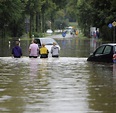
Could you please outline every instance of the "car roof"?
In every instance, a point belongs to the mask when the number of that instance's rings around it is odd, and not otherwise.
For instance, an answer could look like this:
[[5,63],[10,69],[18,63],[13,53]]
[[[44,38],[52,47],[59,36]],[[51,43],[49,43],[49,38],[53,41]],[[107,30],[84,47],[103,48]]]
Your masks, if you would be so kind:
[[54,39],[52,38],[33,38],[36,39]]
[[105,43],[107,44],[103,44],[100,46],[105,45],[116,46],[116,43]]
[[51,40],[57,42],[52,38],[36,38],[34,39],[46,40]]
[[41,43],[43,43],[47,41],[49,43],[53,44],[54,41],[58,46],[58,44],[55,39],[51,38],[34,38],[36,39],[40,39]]

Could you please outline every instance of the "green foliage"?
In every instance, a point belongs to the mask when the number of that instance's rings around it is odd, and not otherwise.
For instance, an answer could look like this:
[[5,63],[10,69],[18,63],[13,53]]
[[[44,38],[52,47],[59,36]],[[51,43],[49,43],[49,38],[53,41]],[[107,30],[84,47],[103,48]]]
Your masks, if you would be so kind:
[[114,22],[112,21],[116,21],[116,0],[100,0],[102,1],[96,0],[0,0],[0,35],[4,38],[6,34],[15,37],[20,36],[26,32],[25,28],[26,26],[25,19],[29,19],[29,36],[31,37],[33,33],[38,36],[39,33],[39,36],[44,33],[45,33],[46,29],[48,29],[47,22],[48,22],[52,23],[48,26],[52,29],[59,29],[68,26],[70,21],[74,22],[78,22],[78,25],[83,33],[88,36],[91,25],[92,26],[94,26],[100,29],[100,35],[102,39],[104,39],[111,40],[113,35],[110,34],[113,32],[113,27],[112,29],[108,28],[108,24]]
[[43,37],[45,35],[42,33],[34,32],[31,34],[35,36],[33,37]]
[[110,29],[105,25],[104,25],[101,30],[102,30],[103,34],[102,35],[102,39],[105,41],[112,41],[112,36],[111,38],[112,34],[111,36],[112,32],[112,29]]
[[55,20],[55,28],[58,29],[63,29],[67,26],[69,26],[69,21],[65,19],[59,19],[61,18]]
[[85,2],[85,0],[80,0],[80,2],[78,4],[78,14],[77,16],[79,25],[85,35],[87,35],[87,30],[89,34],[89,28],[92,26],[94,26],[100,29],[100,34],[101,38],[107,40],[111,40],[112,38],[111,31],[109,27],[108,28],[108,24],[114,22],[112,21],[116,21],[116,1],[114,0],[100,0],[102,1],[96,0],[89,0]]
[[71,0],[67,2],[66,7],[66,14],[69,19],[69,21],[76,21],[77,19],[77,14],[78,10],[77,6],[78,0]]
[[[0,29],[1,33],[5,35],[2,35],[3,39],[4,38],[6,33],[6,29],[12,32],[13,32],[13,31],[21,18],[22,18],[23,6],[23,5],[20,0],[3,0],[5,1],[1,1],[0,4],[1,9],[0,10],[0,27],[1,25]],[[13,27],[14,26],[11,30],[11,23],[13,23]]]

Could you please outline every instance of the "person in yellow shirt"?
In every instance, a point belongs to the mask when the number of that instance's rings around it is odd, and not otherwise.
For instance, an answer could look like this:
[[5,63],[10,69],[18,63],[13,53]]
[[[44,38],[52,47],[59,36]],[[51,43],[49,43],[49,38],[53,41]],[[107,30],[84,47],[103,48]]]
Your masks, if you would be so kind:
[[78,35],[78,31],[76,30],[75,34]]
[[48,58],[49,51],[48,50],[45,46],[45,44],[42,44],[42,46],[39,51],[40,57],[41,58]]

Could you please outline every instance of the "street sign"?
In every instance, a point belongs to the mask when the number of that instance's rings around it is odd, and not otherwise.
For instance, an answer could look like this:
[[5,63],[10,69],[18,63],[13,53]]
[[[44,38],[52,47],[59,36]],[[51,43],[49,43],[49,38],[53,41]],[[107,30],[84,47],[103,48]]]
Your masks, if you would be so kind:
[[110,28],[112,28],[112,23],[109,23],[108,26]]
[[111,24],[115,27],[116,26],[116,22],[115,21]]

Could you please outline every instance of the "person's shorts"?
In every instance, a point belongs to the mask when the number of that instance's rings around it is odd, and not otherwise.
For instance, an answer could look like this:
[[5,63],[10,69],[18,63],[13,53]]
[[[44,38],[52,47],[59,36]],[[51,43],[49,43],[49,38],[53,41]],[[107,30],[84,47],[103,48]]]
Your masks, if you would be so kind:
[[40,58],[48,58],[48,54],[42,54],[41,53]]
[[21,56],[14,56],[14,58],[21,58]]
[[60,56],[58,55],[52,55],[52,57],[54,57],[58,58]]
[[29,56],[29,58],[37,58],[39,56]]

